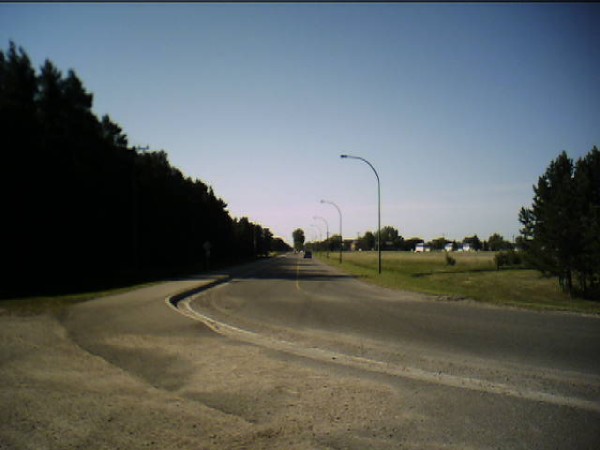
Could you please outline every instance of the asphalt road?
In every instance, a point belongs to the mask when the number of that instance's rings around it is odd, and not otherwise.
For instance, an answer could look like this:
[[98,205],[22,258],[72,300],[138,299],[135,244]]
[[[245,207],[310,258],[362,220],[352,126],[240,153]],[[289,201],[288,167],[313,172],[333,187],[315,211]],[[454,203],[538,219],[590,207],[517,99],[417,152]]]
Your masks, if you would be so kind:
[[369,286],[313,260],[290,256],[270,261],[258,270],[247,275],[238,274],[234,281],[203,296],[202,301],[194,303],[200,307],[208,306],[231,322],[262,331],[271,326],[282,331],[323,331],[365,340],[372,339],[381,342],[387,350],[395,349],[400,355],[412,347],[437,355],[449,355],[453,358],[475,358],[528,365],[542,369],[572,370],[591,375],[600,374],[600,323],[597,318],[565,314],[540,313],[491,307],[480,307],[467,302],[438,301],[412,293],[399,293]]
[[452,302],[412,293],[392,291],[370,286],[315,261],[288,254],[232,270],[222,283],[173,303],[165,300],[180,292],[219,279],[216,275],[167,282],[73,306],[59,321],[48,316],[18,319],[0,315],[0,399],[7,407],[0,410],[0,448],[66,448],[357,449],[600,449],[600,318],[581,315],[531,312],[486,306],[467,301]]
[[[539,441],[526,444],[527,448],[595,448],[600,442],[600,320],[595,317],[562,313],[543,313],[481,305],[467,301],[451,302],[413,293],[397,292],[367,285],[314,260],[288,254],[236,274],[231,281],[186,301],[179,307],[220,332],[236,339],[248,341],[292,358],[301,358],[308,364],[327,364],[336,370],[402,387],[413,381],[439,392],[439,408],[452,410],[470,416],[474,407],[484,414],[474,421],[492,421],[497,428],[500,448],[503,437],[510,440],[515,435],[507,430],[541,426],[542,432],[531,434]],[[505,407],[497,408],[499,400]]]

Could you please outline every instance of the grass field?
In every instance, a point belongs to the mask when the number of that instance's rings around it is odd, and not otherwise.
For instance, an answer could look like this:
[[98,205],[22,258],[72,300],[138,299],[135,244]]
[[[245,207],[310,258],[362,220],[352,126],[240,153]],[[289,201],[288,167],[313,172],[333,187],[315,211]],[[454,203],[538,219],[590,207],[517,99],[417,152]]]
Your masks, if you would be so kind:
[[484,252],[450,253],[457,263],[453,266],[447,265],[445,253],[441,252],[423,253],[397,252],[382,252],[382,275],[377,275],[377,252],[352,252],[343,254],[343,262],[340,266],[337,254],[331,253],[328,260],[324,253],[316,255],[320,260],[371,283],[394,289],[407,290],[455,298],[467,298],[482,302],[520,307],[538,310],[548,310],[567,311],[600,314],[600,302],[573,299],[561,292],[556,279],[543,277],[539,272],[533,270],[511,269],[496,270],[493,252]]

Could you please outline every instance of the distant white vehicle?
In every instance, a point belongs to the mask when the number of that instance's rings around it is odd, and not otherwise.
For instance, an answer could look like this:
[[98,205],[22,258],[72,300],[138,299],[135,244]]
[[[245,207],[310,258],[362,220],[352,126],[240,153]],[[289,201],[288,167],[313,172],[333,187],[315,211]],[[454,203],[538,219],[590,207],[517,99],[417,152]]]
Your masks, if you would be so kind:
[[431,248],[423,243],[418,243],[415,248],[415,252],[419,253],[426,252],[430,252],[431,250]]
[[444,249],[446,252],[450,252],[453,251],[453,244],[451,243],[447,243],[444,248]]

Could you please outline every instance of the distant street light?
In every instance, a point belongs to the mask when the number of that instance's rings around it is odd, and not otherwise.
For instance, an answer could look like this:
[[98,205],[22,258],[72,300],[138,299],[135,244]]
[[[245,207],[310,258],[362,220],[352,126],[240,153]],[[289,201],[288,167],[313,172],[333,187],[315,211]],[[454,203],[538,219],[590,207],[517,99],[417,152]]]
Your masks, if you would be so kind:
[[[315,224],[310,224],[311,227],[315,228],[318,232],[318,237],[319,241],[322,241],[322,232],[319,226]],[[312,249],[315,250],[316,252],[316,249]],[[315,240],[316,242],[316,239]]]
[[310,226],[317,229],[318,231],[319,240],[320,239],[322,239],[322,231],[320,227],[316,224],[310,224]]
[[342,224],[342,214],[340,209],[334,202],[323,200],[319,201],[323,204],[325,203],[333,206],[337,209],[339,216],[339,227],[341,243],[340,244],[339,262],[341,265],[342,261],[342,249],[343,245]]
[[329,258],[329,228],[327,220],[322,217],[318,216],[314,216],[313,219],[316,220],[318,219],[324,222],[326,226],[326,240],[327,246],[326,244],[327,254],[327,258]]
[[371,163],[362,157],[343,154],[339,156],[343,159],[356,159],[364,162],[369,165],[375,174],[377,179],[378,195],[378,233],[377,237],[378,257],[378,273],[381,274],[381,212],[380,189],[380,181],[379,176],[377,172]]

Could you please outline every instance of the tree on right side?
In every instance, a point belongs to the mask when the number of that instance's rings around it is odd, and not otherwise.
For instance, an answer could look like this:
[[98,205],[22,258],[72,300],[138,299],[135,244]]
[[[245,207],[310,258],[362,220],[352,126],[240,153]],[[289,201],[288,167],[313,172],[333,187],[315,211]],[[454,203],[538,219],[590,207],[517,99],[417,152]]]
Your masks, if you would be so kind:
[[585,297],[594,297],[598,295],[600,284],[600,153],[595,146],[588,154],[574,163],[564,151],[551,163],[534,188],[533,202],[531,208],[522,208],[519,214],[519,220],[523,226],[518,244],[525,252],[528,263],[545,274],[557,277],[561,288],[570,295],[579,294]]

